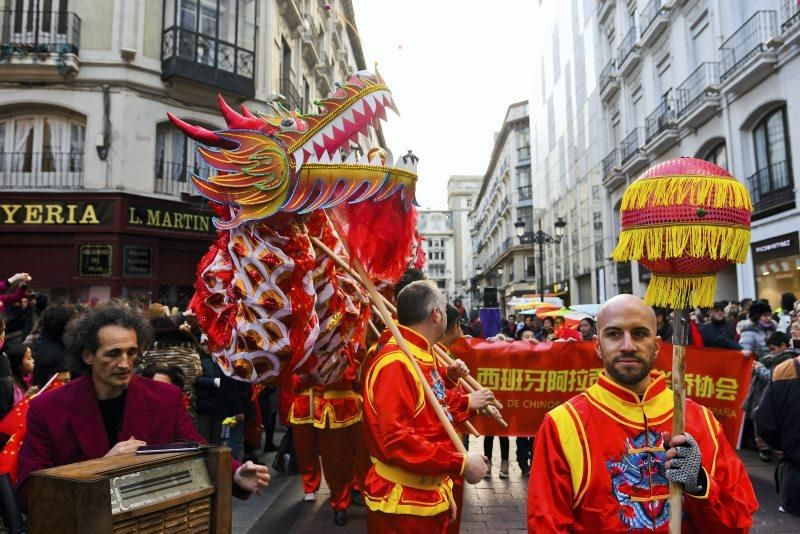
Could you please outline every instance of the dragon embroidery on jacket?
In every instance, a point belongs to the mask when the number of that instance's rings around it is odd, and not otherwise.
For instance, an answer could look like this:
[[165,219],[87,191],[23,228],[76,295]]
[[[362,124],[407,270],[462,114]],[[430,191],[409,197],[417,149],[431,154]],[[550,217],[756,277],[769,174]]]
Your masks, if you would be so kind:
[[620,506],[619,517],[622,522],[631,531],[645,531],[657,529],[669,522],[669,482],[665,475],[666,454],[663,445],[663,439],[660,433],[647,430],[634,438],[625,440],[626,452],[618,459],[607,461],[606,466],[610,473],[612,485],[611,489]]

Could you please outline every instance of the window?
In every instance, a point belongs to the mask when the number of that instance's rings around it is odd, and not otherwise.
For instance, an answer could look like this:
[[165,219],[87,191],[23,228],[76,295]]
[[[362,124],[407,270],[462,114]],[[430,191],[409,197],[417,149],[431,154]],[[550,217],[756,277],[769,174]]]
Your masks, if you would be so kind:
[[787,144],[785,108],[779,108],[768,115],[758,123],[754,130],[754,137],[756,170],[760,170],[780,165],[785,165],[788,158],[786,148]]
[[724,169],[728,169],[727,156],[727,152],[725,143],[721,142],[708,152],[703,158],[708,161],[716,164]]
[[44,116],[30,115],[19,115],[0,119],[0,145],[4,154],[0,162],[0,170],[25,173],[82,173],[85,131],[85,122],[78,119],[49,114]]
[[530,135],[529,128],[525,128],[517,131],[517,144],[518,160],[525,160],[530,159]]
[[535,260],[535,256],[525,256],[525,278],[530,279],[534,278],[536,273]]
[[[162,123],[157,126],[156,136],[155,165],[156,191],[163,193],[176,193],[182,191],[191,191],[191,187],[187,181],[187,172],[191,172],[199,176],[208,177],[213,170],[203,161],[196,149],[198,144],[186,136],[170,123]],[[178,187],[164,188],[167,181],[182,183],[186,187]],[[209,129],[216,129],[214,126]]]

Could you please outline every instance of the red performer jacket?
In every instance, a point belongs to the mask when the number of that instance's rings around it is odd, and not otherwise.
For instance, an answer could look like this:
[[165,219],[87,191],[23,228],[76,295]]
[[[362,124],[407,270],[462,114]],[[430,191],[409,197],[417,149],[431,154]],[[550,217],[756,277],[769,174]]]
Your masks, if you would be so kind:
[[[408,357],[399,348],[393,337],[371,361],[364,380],[364,405],[365,437],[373,462],[366,476],[364,490],[367,506],[372,510],[386,513],[431,516],[448,510],[452,494],[452,476],[459,476],[463,471],[466,456],[457,452],[437,417],[433,407],[428,404],[422,386]],[[462,420],[469,416],[467,396],[445,388],[439,368],[426,340],[411,328],[399,327],[434,393],[453,420]]]
[[296,394],[289,414],[289,423],[294,424],[312,424],[317,428],[343,428],[356,424],[362,420],[362,404],[361,395],[353,389],[357,365],[354,361],[344,372],[342,378],[331,384],[309,386],[297,377],[295,379]]
[[[652,381],[641,399],[633,392],[617,384],[602,373],[592,387],[547,414],[537,434],[528,498],[528,528],[530,532],[559,532],[590,533],[630,531],[669,532],[669,483],[665,475],[665,447],[661,433],[671,431],[674,393],[666,387],[666,374],[651,372]],[[687,399],[686,406],[686,429],[699,444],[701,460],[708,482],[705,494],[701,496],[684,495],[683,532],[722,533],[747,532],[758,504],[744,466],[724,436],[721,426],[707,408]]]

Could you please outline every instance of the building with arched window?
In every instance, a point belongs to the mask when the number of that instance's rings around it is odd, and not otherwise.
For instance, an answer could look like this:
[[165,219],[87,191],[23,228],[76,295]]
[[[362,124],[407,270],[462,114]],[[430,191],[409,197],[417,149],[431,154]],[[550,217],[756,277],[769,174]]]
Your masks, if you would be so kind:
[[167,121],[167,111],[191,123],[214,129],[224,126],[215,102],[218,92],[235,108],[244,103],[255,112],[274,100],[305,112],[312,110],[314,100],[329,95],[337,81],[366,66],[358,36],[345,19],[354,20],[351,0],[338,1],[333,11],[314,1],[194,0],[91,1],[87,0],[8,0],[0,14],[0,209],[0,246],[4,250],[1,277],[20,270],[32,274],[34,289],[58,298],[89,302],[119,296],[183,306],[192,291],[196,266],[214,236],[211,210],[192,188],[187,174],[207,175],[209,171],[196,156],[196,145]]
[[[800,80],[800,6],[794,0],[763,0],[756,2],[722,2],[718,0],[604,0],[566,3],[547,0],[538,4],[534,65],[541,66],[542,82],[531,97],[532,136],[534,140],[533,190],[544,195],[534,206],[550,212],[585,213],[580,203],[579,183],[602,184],[601,236],[590,235],[596,252],[593,256],[594,298],[629,291],[643,296],[650,273],[638,264],[615,264],[608,259],[619,234],[619,203],[626,186],[653,163],[681,156],[699,157],[719,164],[747,186],[754,204],[751,249],[746,264],[729,267],[718,276],[717,299],[766,298],[777,307],[782,292],[800,293],[800,266],[797,158],[791,156],[800,152],[800,96],[796,89]],[[581,272],[562,258],[576,254],[575,244],[568,239],[561,257],[545,274],[552,281],[558,281],[557,265],[561,263],[569,280],[578,281]]]

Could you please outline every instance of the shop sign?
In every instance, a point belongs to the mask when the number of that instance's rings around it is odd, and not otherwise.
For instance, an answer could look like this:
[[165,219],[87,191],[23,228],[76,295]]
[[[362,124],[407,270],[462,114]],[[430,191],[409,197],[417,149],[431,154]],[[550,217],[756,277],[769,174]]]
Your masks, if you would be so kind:
[[167,208],[130,201],[128,206],[127,221],[129,226],[141,227],[182,232],[211,234],[215,232],[211,214],[198,213],[186,210]]
[[100,244],[84,244],[79,246],[79,255],[78,276],[112,276],[112,255],[113,249],[112,245]]
[[791,256],[800,254],[800,248],[798,245],[798,232],[778,236],[768,239],[752,243],[751,245],[755,262]]
[[123,276],[128,277],[153,277],[153,249],[149,247],[129,246],[123,246]]
[[0,203],[0,225],[26,225],[30,226],[49,225],[78,225],[82,226],[103,225],[111,225],[113,220],[113,201],[51,201],[25,201]]

